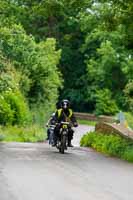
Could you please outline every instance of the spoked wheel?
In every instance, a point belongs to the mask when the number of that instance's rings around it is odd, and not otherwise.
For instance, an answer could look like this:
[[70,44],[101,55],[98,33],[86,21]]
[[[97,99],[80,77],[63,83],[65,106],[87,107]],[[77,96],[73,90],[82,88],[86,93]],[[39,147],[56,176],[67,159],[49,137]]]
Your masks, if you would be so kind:
[[60,153],[64,154],[64,150],[66,149],[66,137],[67,136],[63,135],[61,140],[61,144],[59,149]]

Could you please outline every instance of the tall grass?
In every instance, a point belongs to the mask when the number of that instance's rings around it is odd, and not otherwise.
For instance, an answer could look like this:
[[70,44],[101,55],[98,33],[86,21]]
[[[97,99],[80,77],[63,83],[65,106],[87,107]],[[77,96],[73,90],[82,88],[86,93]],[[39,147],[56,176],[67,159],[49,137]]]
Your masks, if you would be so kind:
[[131,162],[133,162],[133,141],[120,137],[122,136],[114,135],[106,135],[101,133],[91,132],[92,133],[87,133],[87,134],[83,136],[80,142],[80,145],[86,147],[91,147],[95,149],[100,152],[104,153],[111,156],[115,156],[128,161]]
[[0,126],[0,140],[3,141],[12,142],[10,141],[21,142],[37,142],[42,141],[45,139],[46,135],[46,132],[45,134],[44,129],[39,127],[40,126],[35,125],[34,126],[24,127],[12,126],[4,127]]
[[80,124],[92,126],[95,126],[97,122],[96,121],[92,121],[86,120],[78,119],[78,123]]
[[13,142],[11,141],[20,142],[35,142],[44,141],[45,137],[46,139],[46,135],[47,129],[46,131],[45,125],[50,115],[51,114],[50,109],[46,109],[43,107],[34,107],[31,112],[32,118],[32,119],[29,123],[24,126],[16,126],[18,125],[12,126],[0,126],[0,141]]

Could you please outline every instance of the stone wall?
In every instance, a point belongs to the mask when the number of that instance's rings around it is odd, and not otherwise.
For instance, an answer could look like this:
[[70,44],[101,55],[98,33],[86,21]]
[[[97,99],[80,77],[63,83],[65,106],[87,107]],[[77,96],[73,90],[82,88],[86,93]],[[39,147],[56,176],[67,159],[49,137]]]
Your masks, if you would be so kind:
[[96,124],[95,128],[96,132],[100,132],[106,134],[117,134],[123,136],[121,137],[129,138],[133,140],[133,131],[131,130],[130,130],[123,125],[113,123],[113,124],[101,122],[100,122]]
[[95,129],[98,133],[99,132],[107,134],[117,134],[122,136],[123,137],[133,139],[133,131],[131,130],[130,130],[123,125],[121,124],[116,124],[116,120],[112,117],[106,116],[97,116],[93,114],[83,113],[81,113],[75,112],[75,116],[79,119],[81,119],[85,120],[94,121],[98,122],[95,127]]
[[101,115],[102,116],[97,116],[93,114],[84,113],[80,113],[76,112],[74,113],[77,118],[80,119],[92,121],[105,122],[111,123],[115,122],[115,119],[113,117]]

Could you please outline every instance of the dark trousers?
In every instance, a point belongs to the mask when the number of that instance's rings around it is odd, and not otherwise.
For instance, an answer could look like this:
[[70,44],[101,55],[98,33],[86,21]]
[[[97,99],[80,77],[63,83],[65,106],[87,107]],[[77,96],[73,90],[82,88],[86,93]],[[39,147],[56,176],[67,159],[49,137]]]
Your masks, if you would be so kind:
[[73,129],[70,128],[68,132],[68,141],[71,141],[73,139],[73,135],[74,133]]
[[47,139],[49,139],[50,133],[50,129],[47,129]]
[[[69,127],[68,134],[68,142],[70,142],[73,138],[74,131],[70,128]],[[60,128],[56,127],[54,133],[54,140],[56,143],[58,136],[59,138],[59,134]]]

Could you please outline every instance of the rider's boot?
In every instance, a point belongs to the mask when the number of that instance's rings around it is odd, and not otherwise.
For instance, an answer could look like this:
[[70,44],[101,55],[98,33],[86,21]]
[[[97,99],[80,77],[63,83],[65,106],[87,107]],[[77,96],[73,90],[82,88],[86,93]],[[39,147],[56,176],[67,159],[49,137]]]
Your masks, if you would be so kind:
[[74,147],[71,142],[71,140],[69,140],[68,143],[68,147]]
[[52,147],[54,147],[58,144],[54,142],[52,145]]

